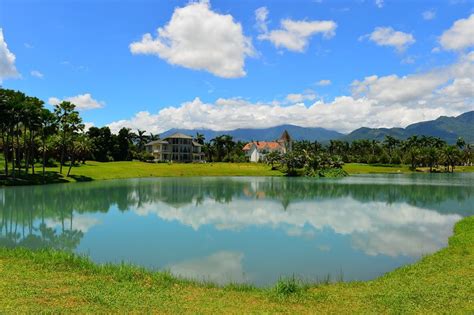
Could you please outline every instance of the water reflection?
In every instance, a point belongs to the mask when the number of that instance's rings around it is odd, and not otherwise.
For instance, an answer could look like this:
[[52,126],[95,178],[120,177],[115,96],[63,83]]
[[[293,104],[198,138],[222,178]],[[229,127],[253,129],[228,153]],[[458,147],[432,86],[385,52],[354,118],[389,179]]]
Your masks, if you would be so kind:
[[[287,273],[300,273],[304,275],[320,275],[331,270],[334,266],[345,267],[344,272],[349,278],[366,279],[411,261],[426,253],[434,252],[445,245],[455,222],[473,213],[474,195],[474,176],[470,174],[438,174],[434,176],[367,176],[351,177],[341,180],[317,180],[298,178],[185,178],[138,179],[36,187],[20,187],[0,189],[0,246],[39,248],[51,247],[64,250],[86,252],[96,261],[128,261],[154,268],[168,268],[174,273],[193,278],[198,277],[221,283],[248,281],[258,283],[271,282],[280,275]],[[349,259],[360,260],[360,266],[345,263]],[[280,259],[277,264],[271,259]]]

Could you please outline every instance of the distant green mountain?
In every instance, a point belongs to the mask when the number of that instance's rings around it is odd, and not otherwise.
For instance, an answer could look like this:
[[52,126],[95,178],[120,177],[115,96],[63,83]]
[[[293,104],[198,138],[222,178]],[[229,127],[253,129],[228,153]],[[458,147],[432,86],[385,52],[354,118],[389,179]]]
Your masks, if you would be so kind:
[[364,127],[355,130],[343,138],[343,140],[352,141],[358,139],[368,139],[383,140],[387,134],[388,135],[401,139],[405,139],[413,135],[422,135],[438,137],[450,143],[455,143],[458,137],[462,137],[467,143],[474,143],[474,111],[470,111],[455,117],[450,117],[442,116],[434,120],[415,123],[410,125],[405,128],[368,128]]
[[456,117],[448,117],[442,116],[435,120],[421,122],[410,125],[405,128],[369,128],[363,127],[355,130],[349,134],[345,135],[336,131],[315,127],[301,127],[287,124],[268,128],[256,129],[246,128],[222,131],[217,131],[206,129],[171,129],[163,133],[161,136],[163,138],[172,134],[178,132],[194,136],[198,133],[203,134],[208,141],[220,135],[231,135],[237,141],[250,141],[254,140],[269,141],[278,139],[284,130],[288,131],[294,140],[304,140],[326,142],[330,140],[343,139],[341,140],[352,141],[358,139],[368,139],[383,140],[387,134],[400,139],[405,139],[413,135],[422,135],[439,137],[444,140],[450,143],[454,143],[458,137],[463,137],[469,143],[474,143],[474,111],[470,111]]
[[294,140],[327,141],[331,139],[338,139],[344,136],[344,134],[331,130],[315,127],[301,127],[287,124],[268,128],[256,129],[246,128],[222,131],[217,131],[206,129],[172,129],[165,132],[160,136],[163,138],[172,134],[178,132],[194,136],[197,133],[203,134],[207,141],[208,141],[220,135],[230,135],[237,141],[250,141],[254,140],[267,141],[272,141],[278,139],[285,129],[288,131],[290,135]]

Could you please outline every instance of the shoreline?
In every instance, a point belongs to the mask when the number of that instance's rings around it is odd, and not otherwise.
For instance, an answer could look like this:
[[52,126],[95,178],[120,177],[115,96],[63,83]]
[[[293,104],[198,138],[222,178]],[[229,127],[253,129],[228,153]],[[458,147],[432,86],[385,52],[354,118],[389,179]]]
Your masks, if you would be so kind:
[[474,289],[474,245],[474,215],[462,219],[455,224],[453,233],[448,240],[448,245],[434,253],[423,257],[415,263],[398,268],[375,279],[363,282],[345,282],[305,284],[294,279],[281,280],[269,288],[260,288],[250,285],[233,284],[222,286],[207,282],[181,279],[163,271],[154,272],[132,265],[97,264],[82,256],[50,250],[36,251],[21,248],[11,249],[0,249],[0,268],[3,276],[0,280],[0,292],[3,298],[0,302],[0,310],[7,312],[65,311],[98,312],[114,310],[137,312],[145,311],[182,312],[199,312],[203,313],[226,312],[238,309],[243,312],[310,312],[316,310],[323,312],[346,312],[349,306],[352,312],[445,312],[473,312],[474,302],[471,295]]
[[[86,164],[80,165],[73,168],[70,177],[58,173],[58,167],[48,167],[46,170],[47,177],[44,183],[41,174],[41,170],[34,175],[29,174],[26,179],[20,179],[24,182],[11,182],[9,178],[7,183],[0,176],[0,187],[40,185],[59,183],[82,182],[117,179],[165,177],[206,177],[247,176],[251,177],[258,176],[286,176],[281,170],[272,170],[269,165],[258,163],[233,163],[217,162],[219,163],[186,164],[148,163],[136,161],[120,162],[103,162],[87,161]],[[375,165],[352,163],[343,165],[343,169],[350,175],[365,174],[445,174],[443,173],[430,173],[423,169],[415,171],[410,171],[407,165]],[[474,166],[457,167],[454,173],[467,172],[474,172]]]

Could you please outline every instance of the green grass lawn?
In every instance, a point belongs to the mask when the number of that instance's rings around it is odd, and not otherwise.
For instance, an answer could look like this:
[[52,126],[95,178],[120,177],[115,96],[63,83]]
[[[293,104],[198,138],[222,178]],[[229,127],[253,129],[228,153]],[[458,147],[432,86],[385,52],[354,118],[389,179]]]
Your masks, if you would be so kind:
[[[187,164],[173,163],[169,164],[165,163],[148,163],[136,161],[110,162],[105,163],[92,161],[87,161],[86,164],[82,164],[73,168],[70,177],[66,177],[67,171],[67,167],[63,167],[63,175],[59,174],[59,167],[48,167],[46,183],[54,183],[98,180],[128,178],[151,177],[186,176],[281,176],[285,174],[278,170],[271,170],[270,166],[260,163],[219,163]],[[344,169],[348,174],[389,173],[413,173],[406,165],[389,166],[380,166],[364,164],[349,163],[344,165]],[[0,185],[39,184],[44,183],[41,174],[41,166],[36,164],[36,175],[18,180],[14,183],[10,180],[3,180],[0,176]],[[455,171],[474,172],[474,167],[457,167]],[[3,170],[3,160],[0,160],[0,170]],[[418,171],[427,171],[425,168]]]
[[373,281],[312,285],[304,286],[283,280],[276,287],[265,289],[234,285],[223,287],[177,279],[168,273],[158,272],[154,273],[130,266],[95,265],[87,259],[64,253],[47,251],[36,252],[20,249],[0,249],[0,313],[77,312],[81,313],[114,312],[201,313],[403,313],[461,313],[472,314],[474,310],[474,217],[468,217],[456,224],[454,234],[449,240],[449,246],[432,255],[424,257],[417,263],[400,268]]
[[[128,178],[151,177],[188,176],[283,176],[282,172],[275,170],[271,170],[270,166],[264,164],[250,163],[215,163],[189,164],[173,163],[169,164],[165,163],[148,163],[136,161],[110,162],[105,163],[93,161],[87,161],[86,163],[72,168],[70,177],[66,177],[67,171],[67,167],[63,167],[63,175],[59,175],[59,167],[49,167],[46,169],[48,176],[47,183],[81,181]],[[39,184],[42,182],[41,173],[41,167],[37,165],[36,176],[29,176],[28,179],[23,181],[24,184]]]
[[[348,163],[343,166],[343,168],[347,173],[352,174],[402,174],[415,173],[410,169],[408,165],[374,165],[355,163]],[[455,172],[474,172],[474,166],[458,166],[455,168]],[[424,167],[422,168],[417,168],[416,172],[429,172],[429,168]],[[443,171],[443,167],[437,170],[439,171]]]

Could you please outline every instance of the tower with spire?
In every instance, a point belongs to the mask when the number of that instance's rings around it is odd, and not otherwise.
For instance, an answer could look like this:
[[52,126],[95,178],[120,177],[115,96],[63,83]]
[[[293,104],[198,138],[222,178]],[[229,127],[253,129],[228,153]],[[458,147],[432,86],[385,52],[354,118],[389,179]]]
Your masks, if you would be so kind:
[[292,140],[287,130],[285,129],[280,137],[277,141],[284,149],[284,153],[288,152],[292,150]]

